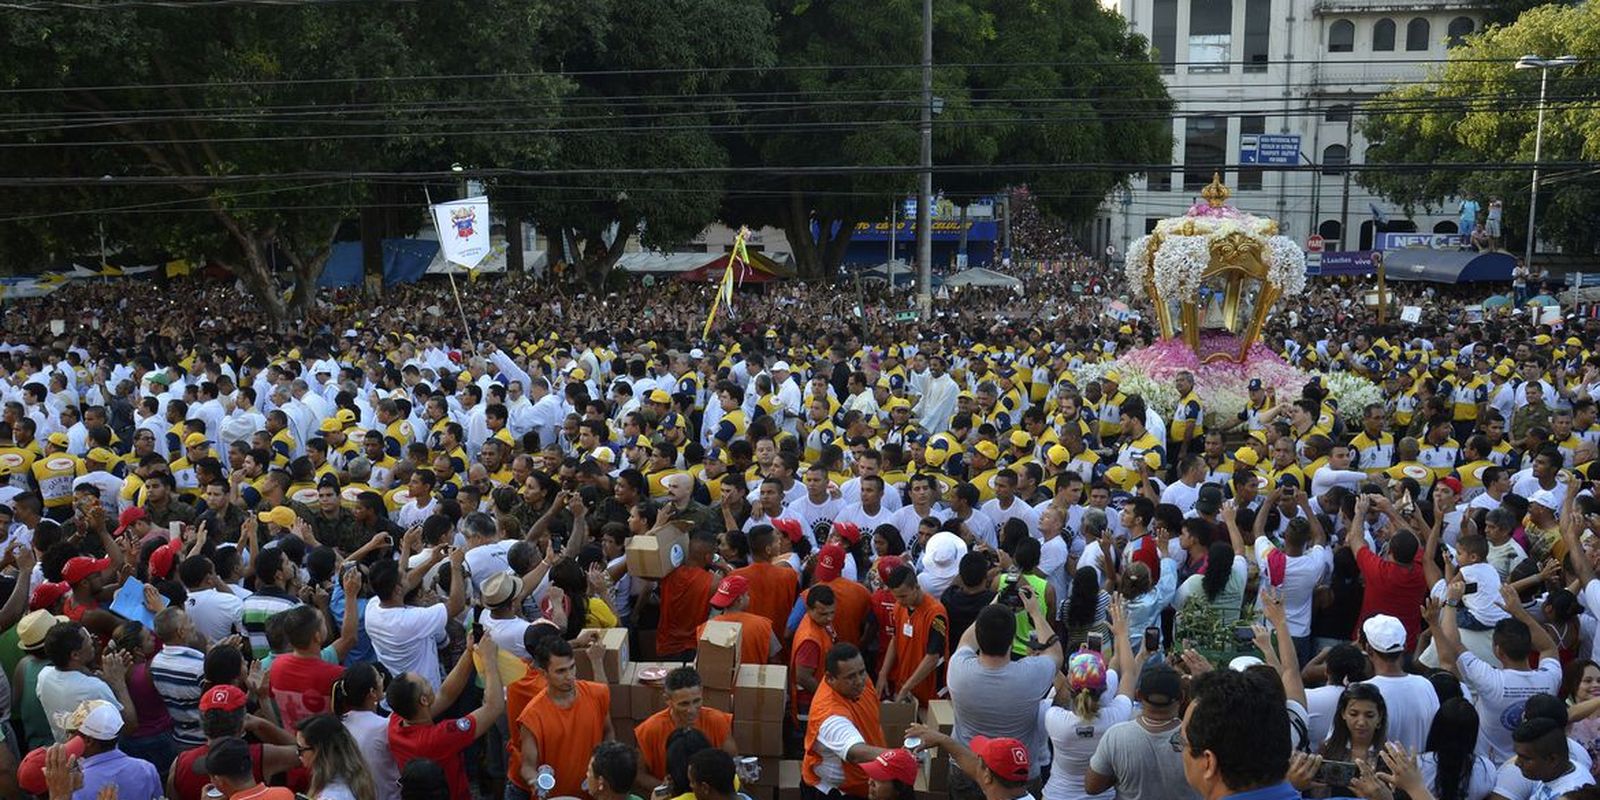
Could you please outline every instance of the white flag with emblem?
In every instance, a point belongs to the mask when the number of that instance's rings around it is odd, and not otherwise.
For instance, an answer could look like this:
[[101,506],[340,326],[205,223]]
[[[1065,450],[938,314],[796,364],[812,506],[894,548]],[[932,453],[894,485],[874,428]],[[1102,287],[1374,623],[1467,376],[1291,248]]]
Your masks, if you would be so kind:
[[442,254],[447,261],[469,269],[476,267],[490,252],[490,236],[489,205],[486,197],[482,196],[433,205],[432,210],[438,233]]

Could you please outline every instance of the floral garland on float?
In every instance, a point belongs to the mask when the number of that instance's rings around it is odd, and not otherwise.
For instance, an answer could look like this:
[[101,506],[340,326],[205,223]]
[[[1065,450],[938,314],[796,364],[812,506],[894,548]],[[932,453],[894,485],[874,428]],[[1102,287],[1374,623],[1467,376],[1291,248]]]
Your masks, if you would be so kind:
[[[1165,417],[1170,415],[1178,399],[1173,381],[1179,372],[1191,372],[1207,410],[1207,427],[1227,421],[1216,409],[1238,409],[1248,406],[1248,381],[1257,377],[1283,401],[1297,398],[1315,375],[1292,366],[1257,340],[1276,299],[1301,293],[1307,284],[1305,254],[1292,239],[1278,234],[1277,221],[1242,212],[1226,203],[1230,194],[1218,175],[1184,216],[1160,220],[1151,234],[1131,242],[1124,265],[1129,286],[1143,288],[1162,335],[1157,344],[1124,354],[1115,361],[1088,365],[1076,371],[1079,382],[1097,379],[1113,369],[1121,373],[1120,392],[1140,395]],[[1320,374],[1330,397],[1346,418],[1356,419],[1365,405],[1383,400],[1378,385],[1347,373]]]

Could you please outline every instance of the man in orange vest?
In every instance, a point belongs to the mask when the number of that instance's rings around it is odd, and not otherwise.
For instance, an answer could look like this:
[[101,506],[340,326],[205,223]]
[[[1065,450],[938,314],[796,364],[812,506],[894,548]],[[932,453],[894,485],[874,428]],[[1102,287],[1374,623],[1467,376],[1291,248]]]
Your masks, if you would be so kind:
[[892,634],[879,673],[880,691],[884,697],[903,702],[914,698],[923,706],[934,697],[938,680],[937,671],[948,655],[948,615],[940,601],[922,591],[913,568],[901,565],[890,572],[886,582],[895,600]]
[[[509,746],[507,797],[525,800],[541,790],[537,785],[541,769],[547,765],[553,770],[554,786],[546,792],[551,796],[590,797],[582,788],[592,751],[600,742],[615,739],[610,714],[610,688],[607,684],[581,680],[576,677],[575,653],[570,643],[557,637],[545,637],[534,655],[536,667],[545,673],[547,690],[530,701],[512,725]],[[603,645],[597,637],[589,646],[590,652],[603,652]],[[488,670],[489,676],[497,676],[497,670]],[[496,680],[495,693],[501,691]]]
[[835,611],[832,625],[837,641],[846,642],[861,647],[867,626],[877,624],[872,612],[872,595],[861,582],[842,577],[842,572],[848,556],[844,548],[836,544],[827,544],[819,550],[813,571],[813,582],[811,590],[818,586],[826,586],[831,589],[835,597]]
[[875,758],[887,748],[880,721],[878,700],[859,649],[847,643],[837,643],[828,651],[825,661],[826,676],[812,701],[810,718],[805,729],[801,793],[805,800],[850,798],[864,800],[868,792],[868,777],[859,765]]
[[634,733],[641,755],[640,770],[636,785],[642,792],[647,792],[664,782],[667,776],[667,740],[675,730],[694,727],[704,734],[713,747],[718,747],[737,757],[738,751],[731,733],[732,715],[717,709],[704,707],[701,679],[694,666],[682,666],[667,674],[664,684],[667,707],[635,726]]
[[[772,662],[781,651],[781,644],[769,621],[765,617],[751,613],[747,610],[751,602],[749,583],[742,575],[733,574],[723,579],[709,601],[710,607],[717,612],[713,620],[735,622],[741,624],[740,655],[740,664],[760,664]],[[695,631],[697,641],[707,623],[701,623]]]
[[806,722],[811,701],[823,678],[825,657],[835,642],[832,621],[835,616],[835,594],[829,586],[819,585],[811,588],[805,596],[806,608],[793,639],[789,673],[791,678],[791,706],[800,722]]
[[[757,525],[749,531],[747,540],[750,550],[750,564],[734,571],[733,575],[745,578],[750,586],[749,612],[766,618],[771,624],[772,630],[785,632],[789,613],[794,607],[798,593],[798,575],[789,565],[772,563],[780,554],[778,531],[771,526]],[[789,520],[778,520],[787,525]]]

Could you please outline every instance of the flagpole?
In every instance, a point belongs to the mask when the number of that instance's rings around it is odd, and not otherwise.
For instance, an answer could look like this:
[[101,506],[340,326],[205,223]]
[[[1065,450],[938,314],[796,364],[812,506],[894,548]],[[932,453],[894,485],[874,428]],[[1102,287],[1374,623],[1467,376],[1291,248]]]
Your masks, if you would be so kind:
[[[446,258],[446,264],[452,267],[446,272],[463,326],[463,331],[469,343],[470,352],[476,352],[476,348],[459,294],[458,288],[454,279],[453,270],[454,263]],[[425,186],[425,196],[430,207],[430,218],[434,223],[437,238],[441,245],[441,255],[443,255],[443,235],[438,226],[437,219],[431,199],[431,193]]]

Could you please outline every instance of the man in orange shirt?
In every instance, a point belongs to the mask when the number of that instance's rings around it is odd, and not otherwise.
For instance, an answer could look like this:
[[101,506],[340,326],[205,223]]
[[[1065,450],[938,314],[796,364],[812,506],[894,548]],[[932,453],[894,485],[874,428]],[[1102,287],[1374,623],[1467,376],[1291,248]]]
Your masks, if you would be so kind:
[[[546,637],[535,657],[536,666],[546,674],[547,690],[528,704],[516,720],[511,740],[509,777],[511,782],[506,791],[507,800],[528,800],[537,789],[545,796],[591,797],[582,787],[593,750],[600,742],[613,739],[614,732],[610,719],[610,689],[606,684],[577,680],[574,653],[571,644],[560,638]],[[553,768],[553,786],[539,787],[540,769],[543,764]],[[604,651],[604,643],[597,638],[588,649]]]
[[[741,624],[740,664],[760,664],[773,662],[781,650],[781,644],[768,619],[746,611],[751,602],[750,585],[744,577],[736,573],[723,579],[708,603],[717,612],[713,619]],[[706,624],[702,622],[695,633],[697,641]]]
[[646,794],[667,779],[667,740],[675,730],[692,727],[699,730],[714,747],[718,747],[737,757],[738,751],[731,733],[732,715],[717,709],[704,707],[701,678],[693,666],[682,666],[668,674],[664,683],[667,707],[637,725],[634,731],[641,757],[636,787]]
[[834,643],[832,624],[835,614],[835,594],[829,586],[819,585],[811,588],[806,595],[806,612],[801,619],[792,642],[792,652],[789,672],[791,679],[791,706],[800,722],[807,722],[810,703],[824,676],[824,659]]
[[[751,595],[750,612],[766,618],[774,631],[786,631],[788,616],[798,596],[798,575],[789,565],[772,563],[781,555],[777,531],[773,526],[757,525],[750,530],[747,537],[750,550],[750,565],[734,571],[733,575],[742,576],[749,582]],[[798,524],[788,520],[775,520],[776,524],[792,525],[798,531]]]
[[665,661],[691,661],[695,655],[698,628],[706,619],[708,603],[716,587],[716,580],[710,570],[716,568],[712,561],[716,548],[716,536],[709,534],[696,534],[691,539],[684,562],[659,581],[660,617],[657,633],[656,649],[659,659]]
[[887,748],[880,721],[878,700],[859,649],[846,643],[837,643],[828,651],[825,661],[826,677],[812,701],[810,718],[805,729],[801,793],[804,800],[820,800],[825,797],[866,798],[868,791],[868,778],[859,765],[875,758]]
[[819,550],[813,571],[813,589],[817,586],[826,586],[833,591],[835,608],[832,626],[837,641],[850,643],[858,647],[862,646],[867,626],[876,623],[872,613],[872,595],[862,583],[842,577],[842,572],[848,556],[844,548],[836,544],[828,544]]
[[889,573],[886,583],[895,600],[893,631],[879,672],[880,690],[884,697],[903,702],[914,697],[923,706],[934,697],[938,680],[936,672],[948,655],[948,616],[940,601],[923,592],[911,567],[902,565]]
[[[526,661],[529,668],[521,677],[506,686],[506,705],[507,719],[514,722],[531,701],[547,690],[546,674],[538,667],[535,655],[540,651],[544,640],[548,637],[562,638],[563,623],[553,622],[551,617],[546,617],[526,627],[523,634],[523,647],[531,655]],[[589,647],[600,634],[595,630],[585,630],[570,642],[574,649],[583,648],[590,658],[596,675],[604,674],[603,663],[604,650]]]

